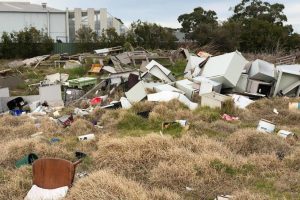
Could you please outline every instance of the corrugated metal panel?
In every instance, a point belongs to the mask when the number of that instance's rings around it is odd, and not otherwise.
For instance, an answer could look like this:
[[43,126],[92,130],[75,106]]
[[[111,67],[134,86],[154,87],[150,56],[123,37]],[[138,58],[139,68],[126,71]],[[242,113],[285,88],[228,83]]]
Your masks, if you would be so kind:
[[29,3],[31,2],[0,2],[0,12],[66,12],[61,10],[49,7],[43,8],[42,5],[34,4]]

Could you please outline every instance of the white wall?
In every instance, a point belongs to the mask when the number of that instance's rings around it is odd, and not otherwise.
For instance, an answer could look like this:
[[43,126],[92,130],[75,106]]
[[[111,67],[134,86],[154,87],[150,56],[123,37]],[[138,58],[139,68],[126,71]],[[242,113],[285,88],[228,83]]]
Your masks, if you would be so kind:
[[[58,36],[63,42],[68,42],[62,39],[66,39],[67,33],[66,16],[66,14],[64,13],[51,13],[50,16],[50,36],[55,40],[56,40]],[[62,38],[63,37],[65,38]]]
[[[48,32],[48,26],[47,13],[21,13],[11,12],[13,13],[0,12],[0,36],[1,38],[3,32],[7,32],[9,33],[15,31],[19,31],[25,28],[26,27],[34,27],[38,29],[38,30],[42,30],[43,29],[47,34]],[[50,13],[50,35],[55,41],[57,36],[67,37],[66,28],[66,24],[65,13]]]

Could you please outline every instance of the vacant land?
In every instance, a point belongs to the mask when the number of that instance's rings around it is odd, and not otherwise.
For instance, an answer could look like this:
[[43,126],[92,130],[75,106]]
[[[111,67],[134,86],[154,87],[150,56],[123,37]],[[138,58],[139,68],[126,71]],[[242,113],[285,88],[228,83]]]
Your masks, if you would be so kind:
[[[183,105],[176,101],[165,103],[156,104],[144,102],[137,104],[129,110],[105,110],[96,109],[90,116],[83,118],[76,118],[74,123],[68,128],[64,128],[50,120],[46,117],[34,120],[26,116],[16,117],[5,115],[0,118],[1,149],[0,162],[0,199],[23,199],[32,184],[32,170],[30,165],[16,170],[14,162],[27,154],[34,152],[40,157],[53,157],[76,161],[74,151],[81,151],[88,154],[83,163],[79,165],[77,172],[87,172],[88,176],[76,180],[68,195],[67,199],[89,200],[94,199],[212,199],[220,194],[229,194],[234,195],[236,199],[300,199],[300,141],[296,138],[286,140],[276,135],[270,135],[256,132],[257,123],[262,118],[275,122],[277,130],[281,129],[290,130],[300,136],[300,113],[296,111],[288,111],[288,101],[299,101],[300,99],[275,98],[260,100],[253,104],[246,110],[237,110],[228,105],[225,110],[215,110],[207,108],[201,108],[192,112]],[[189,130],[176,126],[161,131],[161,124],[165,121],[173,121],[179,119],[186,119],[189,123]],[[92,133],[96,135],[96,141],[86,142],[79,142],[76,136]],[[227,122],[220,119],[224,112],[241,118],[236,122]],[[148,110],[152,111],[148,119],[140,117],[135,113]],[[38,139],[29,136],[37,132],[43,132],[45,137]],[[100,129],[92,125],[93,120],[98,120],[105,129]],[[61,142],[53,143],[49,142],[51,138],[59,138]],[[274,107],[279,111],[279,115],[273,113]],[[66,113],[73,109],[67,108]]]

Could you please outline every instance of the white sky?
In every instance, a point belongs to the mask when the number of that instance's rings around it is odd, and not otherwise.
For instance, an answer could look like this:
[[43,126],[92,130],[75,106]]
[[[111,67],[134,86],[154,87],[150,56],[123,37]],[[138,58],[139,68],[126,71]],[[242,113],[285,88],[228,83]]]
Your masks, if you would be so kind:
[[[192,12],[194,8],[200,6],[206,9],[211,9],[217,12],[219,20],[225,20],[232,15],[233,11],[229,11],[229,7],[233,7],[242,0],[150,0],[80,0],[30,0],[30,2],[39,4],[46,1],[50,7],[52,7],[63,10],[67,8],[72,9],[76,7],[81,8],[107,8],[109,13],[116,17],[121,19],[127,26],[132,22],[141,19],[142,21],[155,22],[164,26],[179,28],[180,26],[177,20],[179,15]],[[284,11],[288,18],[288,23],[293,25],[295,30],[300,33],[300,0],[266,0],[271,3],[281,3],[285,5],[285,9]],[[7,1],[27,1],[25,0],[4,0]]]

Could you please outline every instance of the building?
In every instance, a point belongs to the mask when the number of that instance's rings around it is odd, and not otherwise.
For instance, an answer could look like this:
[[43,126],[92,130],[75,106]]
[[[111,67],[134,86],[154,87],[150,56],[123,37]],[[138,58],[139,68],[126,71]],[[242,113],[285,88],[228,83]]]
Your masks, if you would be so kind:
[[88,8],[87,10],[83,10],[79,8],[75,8],[74,10],[67,10],[67,14],[69,18],[69,31],[70,41],[74,41],[75,37],[75,34],[77,30],[84,26],[89,27],[99,35],[101,35],[103,30],[106,30],[110,28],[114,28],[118,34],[124,33],[128,30],[127,29],[121,20],[114,17],[108,13],[106,8],[102,8],[98,10],[96,10],[92,8]]
[[124,33],[128,30],[120,19],[114,17],[108,13],[106,8],[97,9],[89,8],[85,10],[76,7],[74,10],[61,10],[49,7],[44,2],[40,5],[36,4],[32,4],[29,2],[0,2],[0,38],[4,32],[10,32],[23,30],[26,27],[34,27],[47,33],[50,37],[56,41],[69,42],[74,42],[76,33],[77,30],[84,26],[88,26],[99,35],[101,35],[102,31],[110,28],[114,28],[118,34]]
[[0,2],[0,36],[2,36],[3,32],[10,32],[23,30],[26,27],[34,27],[45,32],[52,38],[55,40],[67,41],[68,36],[66,12],[64,11],[48,7],[45,3],[41,5],[33,4],[26,2]]

